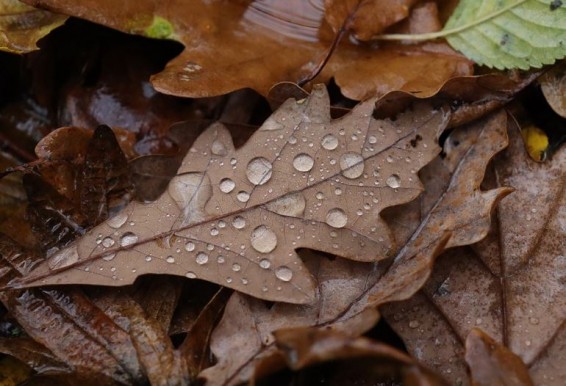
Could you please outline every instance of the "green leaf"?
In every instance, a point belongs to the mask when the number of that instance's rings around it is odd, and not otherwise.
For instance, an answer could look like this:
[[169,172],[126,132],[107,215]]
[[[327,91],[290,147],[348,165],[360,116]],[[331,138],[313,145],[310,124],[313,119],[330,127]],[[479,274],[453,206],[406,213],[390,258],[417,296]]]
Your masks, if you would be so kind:
[[509,69],[513,68],[526,69],[552,63],[556,60],[566,56],[566,6],[562,1],[556,0],[461,0],[454,13],[446,24],[443,32],[448,33],[446,37],[450,45],[461,52],[476,63],[500,69]]
[[403,40],[422,41],[445,37],[450,45],[478,64],[499,69],[525,69],[551,64],[556,60],[566,56],[566,0],[461,0],[442,31],[415,35],[405,34],[389,34],[376,36],[375,40]]

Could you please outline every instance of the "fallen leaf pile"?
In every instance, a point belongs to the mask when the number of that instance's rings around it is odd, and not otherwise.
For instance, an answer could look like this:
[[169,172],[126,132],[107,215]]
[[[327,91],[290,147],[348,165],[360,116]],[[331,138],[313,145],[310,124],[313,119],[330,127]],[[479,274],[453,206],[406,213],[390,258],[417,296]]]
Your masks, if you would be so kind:
[[[533,46],[533,66],[563,57],[561,42],[544,59],[538,47],[561,37],[564,29],[556,21],[566,10],[561,1],[517,0],[491,6],[487,2],[391,0],[305,1],[140,1],[134,2],[42,0],[0,1],[0,50],[0,94],[0,303],[0,370],[13,385],[315,385],[562,385],[564,380],[566,303],[566,172],[564,100],[564,62],[527,71],[493,71],[476,64],[486,63],[500,69],[504,60],[524,69],[526,48]],[[513,40],[525,35],[515,28],[515,17],[533,18],[531,12],[540,12],[547,27],[533,28],[528,43]],[[466,53],[477,34],[495,38],[506,51],[498,55],[487,42],[466,59],[448,44]]]

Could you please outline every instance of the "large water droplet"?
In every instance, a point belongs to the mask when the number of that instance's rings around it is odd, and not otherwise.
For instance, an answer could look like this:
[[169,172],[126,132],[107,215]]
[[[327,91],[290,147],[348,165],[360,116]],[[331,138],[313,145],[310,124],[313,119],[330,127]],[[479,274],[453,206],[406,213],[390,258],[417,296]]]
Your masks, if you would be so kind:
[[127,220],[128,219],[128,215],[126,213],[122,212],[120,213],[119,213],[115,216],[107,220],[107,224],[111,227],[117,229],[123,226]]
[[266,205],[266,208],[271,211],[284,216],[299,217],[303,214],[306,206],[306,202],[304,197],[302,193],[296,192],[297,193],[292,193],[282,197]]
[[306,172],[310,171],[313,167],[314,163],[314,160],[310,155],[302,153],[296,156],[293,161],[293,165],[296,170],[302,172]]
[[249,162],[246,170],[246,174],[248,179],[252,184],[257,185],[262,185],[269,181],[272,175],[272,165],[270,161],[262,157],[258,157],[253,159]]
[[199,252],[197,255],[195,260],[197,264],[202,265],[206,264],[208,262],[209,258],[209,257],[206,253],[202,252]]
[[120,245],[123,247],[128,246],[134,244],[138,241],[138,236],[131,232],[125,232],[120,239]]
[[102,241],[102,245],[106,248],[112,247],[115,243],[115,241],[110,237],[105,237]]
[[250,197],[250,195],[248,192],[244,191],[240,191],[239,193],[238,191],[237,197],[238,201],[244,203],[248,201]]
[[331,134],[327,134],[329,135],[324,136],[321,142],[322,147],[327,150],[333,150],[337,148],[339,143],[337,138],[333,135]]
[[342,173],[346,178],[353,179],[360,177],[363,173],[365,167],[363,158],[359,153],[346,153],[341,156],[339,162]]
[[253,248],[257,251],[261,253],[268,253],[272,251],[276,248],[277,244],[277,237],[275,233],[265,225],[261,225],[253,230],[251,237],[251,244]]
[[233,227],[237,229],[241,229],[245,227],[246,223],[246,222],[244,218],[240,216],[236,216],[232,221],[232,223]]
[[269,269],[271,265],[271,262],[267,259],[263,259],[259,262],[259,266],[264,269]]
[[326,217],[326,223],[331,226],[335,228],[341,228],[345,226],[347,224],[348,218],[346,214],[342,209],[338,208],[334,208],[330,210],[329,210]]
[[388,186],[395,189],[400,187],[401,184],[399,183],[401,182],[400,177],[396,174],[394,174],[387,178],[386,183]]
[[221,180],[219,186],[220,190],[224,193],[230,193],[235,187],[235,182],[229,178],[225,178]]
[[293,271],[289,268],[285,266],[280,266],[282,267],[277,268],[275,272],[276,277],[280,280],[285,281],[283,282],[288,282],[292,279],[293,275]]

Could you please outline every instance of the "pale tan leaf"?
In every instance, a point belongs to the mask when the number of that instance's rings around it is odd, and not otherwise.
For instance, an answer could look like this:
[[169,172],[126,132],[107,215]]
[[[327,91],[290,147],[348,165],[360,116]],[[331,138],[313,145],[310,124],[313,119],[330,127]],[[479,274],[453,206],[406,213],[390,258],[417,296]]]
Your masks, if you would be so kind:
[[546,99],[555,112],[566,119],[566,61],[562,61],[549,71],[542,75],[540,80],[541,88]]
[[337,120],[330,120],[328,95],[324,86],[318,86],[307,100],[290,100],[271,116],[241,149],[235,150],[227,130],[219,124],[213,125],[197,139],[165,193],[153,204],[132,203],[119,214],[93,229],[72,245],[56,254],[24,280],[27,285],[73,283],[111,285],[126,285],[143,273],[172,274],[211,281],[263,299],[296,303],[312,302],[315,298],[315,284],[310,273],[294,251],[299,248],[312,248],[357,261],[374,262],[393,255],[395,249],[388,228],[378,215],[384,208],[412,200],[423,190],[416,172],[430,161],[439,151],[435,138],[448,122],[448,113],[420,104],[392,119],[376,120],[372,117],[374,99],[361,103],[349,114]]

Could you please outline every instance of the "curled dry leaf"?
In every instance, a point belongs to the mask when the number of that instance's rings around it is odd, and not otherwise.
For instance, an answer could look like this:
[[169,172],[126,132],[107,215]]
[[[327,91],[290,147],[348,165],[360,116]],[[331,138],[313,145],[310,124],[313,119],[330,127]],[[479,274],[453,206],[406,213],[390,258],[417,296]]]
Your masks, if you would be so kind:
[[[466,379],[463,357],[463,343],[471,328],[477,326],[518,355],[526,363],[534,384],[560,385],[566,377],[564,366],[566,333],[565,326],[566,315],[565,290],[566,197],[564,188],[566,184],[566,149],[562,148],[550,161],[542,164],[533,162],[524,151],[518,128],[510,125],[511,147],[493,161],[493,173],[489,184],[514,186],[515,192],[500,203],[495,213],[495,227],[485,240],[469,248],[461,248],[439,258],[434,273],[419,297],[383,310],[388,321],[404,339],[410,352],[419,352],[422,360],[454,382]],[[448,141],[454,150],[461,152],[463,133],[456,131]]]
[[[312,302],[315,298],[313,279],[294,250],[300,248],[310,248],[338,254],[352,260],[375,262],[390,256],[394,250],[386,224],[378,217],[383,208],[413,200],[423,189],[415,173],[437,154],[436,136],[444,127],[449,118],[444,111],[421,105],[400,114],[395,119],[375,120],[372,116],[374,99],[360,104],[349,114],[337,120],[330,120],[328,95],[324,86],[317,86],[307,100],[289,100],[263,124],[246,145],[236,151],[227,130],[219,124],[213,125],[197,139],[165,193],[153,204],[132,203],[117,215],[91,230],[76,242],[53,256],[19,284],[32,285],[83,283],[115,286],[129,284],[139,275],[147,273],[172,274],[211,281],[263,299],[296,303]],[[356,198],[344,202],[343,197]]]
[[[295,372],[302,370],[302,384],[314,384],[317,379],[309,379],[309,375],[317,375],[307,372],[317,366],[322,367],[320,373],[324,375],[324,380],[330,384],[365,384],[370,385],[384,384],[397,384],[417,386],[445,386],[446,382],[429,370],[421,366],[412,358],[392,347],[363,337],[353,338],[345,334],[330,330],[321,330],[313,328],[284,329],[275,333],[277,346],[282,350],[287,366]],[[269,384],[265,378],[265,373],[272,373],[278,369],[271,360],[257,365],[256,377],[261,372],[260,384]],[[273,378],[278,376],[274,373]]]
[[498,343],[478,328],[475,328],[471,330],[466,339],[466,352],[465,357],[471,373],[471,384],[475,386],[534,386],[528,372],[527,368],[520,358],[503,346]]
[[[434,257],[445,247],[473,243],[484,237],[489,228],[491,210],[494,204],[510,190],[502,188],[483,192],[479,187],[489,160],[506,145],[505,114],[501,113],[476,123],[477,134],[471,137],[473,145],[458,156],[450,158],[450,168],[441,167],[444,160],[437,158],[424,169],[428,176],[425,191],[436,192],[416,204],[419,210],[412,207],[396,214],[390,222],[394,228],[396,237],[404,242],[391,265],[367,264],[339,259],[334,260],[305,257],[306,264],[316,276],[318,283],[319,299],[316,303],[300,306],[278,303],[269,308],[261,301],[238,294],[233,295],[228,303],[223,318],[212,337],[211,348],[218,361],[216,365],[202,372],[201,376],[207,380],[209,385],[234,385],[250,379],[255,363],[278,354],[274,344],[273,332],[282,328],[313,326],[330,326],[353,336],[357,336],[373,326],[378,317],[376,307],[384,303],[408,298],[418,291],[430,274]],[[233,356],[236,349],[240,355]]]
[[[81,1],[80,5],[73,0],[27,0],[28,3],[86,19],[127,32],[153,37],[175,39],[185,44],[185,50],[168,64],[162,72],[152,77],[152,83],[160,92],[187,97],[205,97],[224,94],[243,88],[251,88],[266,96],[272,85],[281,81],[300,82],[311,77],[326,58],[335,38],[323,21],[326,12],[321,1],[309,1],[303,0],[271,2],[256,1],[232,2],[211,2],[200,0],[191,1],[189,6],[182,0],[164,3],[153,0],[142,0],[126,4],[97,0]],[[376,48],[369,45],[358,45],[344,41],[337,48],[317,81],[326,81],[335,75],[337,83],[347,97],[360,100],[398,89],[426,93],[436,89],[450,77],[472,74],[472,63],[451,49],[446,43],[433,43],[413,46],[387,45]],[[379,17],[376,1],[364,1],[355,23],[368,27],[364,19]],[[331,12],[332,25],[341,25],[351,6],[344,12]],[[397,1],[390,11],[398,15],[408,11]],[[377,13],[365,15],[368,9]]]
[[47,34],[53,29],[58,27],[64,23],[67,17],[42,10],[23,4],[16,0],[0,0],[0,50],[16,53],[24,53],[38,49],[36,42]]
[[541,88],[544,95],[549,104],[555,112],[564,118],[566,118],[566,60],[563,60],[542,76],[540,80]]

